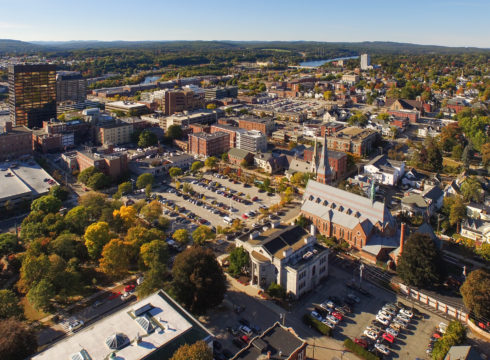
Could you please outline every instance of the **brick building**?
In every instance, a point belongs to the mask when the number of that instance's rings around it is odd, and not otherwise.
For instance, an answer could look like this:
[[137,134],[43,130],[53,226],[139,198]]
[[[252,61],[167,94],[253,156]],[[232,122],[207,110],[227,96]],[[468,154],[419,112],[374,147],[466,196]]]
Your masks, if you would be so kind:
[[0,132],[0,161],[8,159],[15,159],[15,158],[23,155],[32,154],[33,150],[32,135],[32,131],[25,126],[21,126],[13,127],[11,122],[9,121],[4,124],[3,131],[4,132]]
[[109,150],[101,150],[97,151],[91,150],[81,151],[77,151],[77,161],[79,170],[82,171],[92,166],[100,170],[100,171],[114,179],[119,177],[128,171],[128,160],[126,152],[112,152],[110,148]]
[[131,142],[131,136],[133,132],[133,124],[121,122],[120,123],[114,122],[108,124],[100,125],[96,127],[95,138],[97,143],[104,146],[109,145],[116,145],[123,144]]
[[230,137],[230,148],[234,148],[237,147],[237,139],[238,135],[242,132],[246,131],[242,129],[235,126],[233,126],[225,124],[213,124],[210,129],[210,133],[223,132],[228,133]]
[[165,91],[160,102],[161,108],[165,115],[171,115],[178,112],[200,109],[204,107],[205,100],[204,99],[204,93],[197,93],[189,89],[185,89],[183,90],[169,90]]
[[248,164],[253,163],[254,155],[250,152],[248,151],[235,148],[231,148],[228,152],[228,159],[229,163],[240,166],[243,161],[245,160]]
[[360,127],[349,127],[332,134],[331,136],[327,136],[328,149],[343,152],[349,152],[359,156],[363,156],[368,154],[374,149],[374,144],[378,138],[379,133],[373,130],[358,128]]
[[205,133],[201,132],[203,133],[189,134],[189,138],[188,142],[189,144],[188,149],[189,153],[208,157],[222,154],[230,149],[230,143],[229,134],[224,132],[217,132],[210,134]]
[[261,132],[267,136],[271,134],[274,129],[274,122],[272,118],[260,118],[246,117],[244,118],[239,118],[238,122],[240,128],[247,130],[257,130]]
[[311,221],[319,233],[325,236],[344,240],[355,249],[364,257],[372,261],[380,260],[388,257],[390,252],[399,247],[400,234],[397,230],[396,222],[383,202],[376,201],[315,181],[309,180],[303,196],[303,204],[301,208],[301,214]]
[[387,99],[385,105],[388,110],[388,114],[400,117],[407,117],[411,123],[417,123],[420,116],[424,114],[424,104],[420,101],[404,99]]
[[326,135],[331,135],[336,132],[342,130],[345,126],[344,124],[335,122],[328,122],[328,123],[321,125],[321,136],[323,137]]

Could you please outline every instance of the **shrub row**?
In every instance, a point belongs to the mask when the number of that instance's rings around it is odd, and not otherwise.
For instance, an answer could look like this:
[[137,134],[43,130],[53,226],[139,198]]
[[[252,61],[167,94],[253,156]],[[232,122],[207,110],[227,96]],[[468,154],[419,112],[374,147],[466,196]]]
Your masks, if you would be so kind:
[[379,360],[379,357],[370,352],[359,345],[357,344],[349,338],[347,338],[344,342],[344,347],[351,351],[358,356],[364,359],[369,360]]
[[331,337],[332,335],[332,329],[323,323],[314,318],[309,314],[306,314],[303,316],[303,320],[305,324],[314,328],[319,332],[324,335]]

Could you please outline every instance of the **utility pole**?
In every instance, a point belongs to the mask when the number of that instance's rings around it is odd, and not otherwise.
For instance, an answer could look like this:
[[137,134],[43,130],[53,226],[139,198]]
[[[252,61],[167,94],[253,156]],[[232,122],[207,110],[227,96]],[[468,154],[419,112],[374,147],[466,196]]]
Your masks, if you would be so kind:
[[364,265],[362,262],[359,268],[360,272],[359,277],[359,288],[361,288],[362,282],[362,277],[364,266]]

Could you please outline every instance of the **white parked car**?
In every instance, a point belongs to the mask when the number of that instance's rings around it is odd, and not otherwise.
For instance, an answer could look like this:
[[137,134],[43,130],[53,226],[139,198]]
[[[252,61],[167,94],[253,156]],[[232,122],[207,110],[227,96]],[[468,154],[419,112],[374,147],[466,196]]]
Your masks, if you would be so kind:
[[389,350],[385,345],[378,343],[376,343],[375,346],[376,349],[382,353],[382,354],[387,355],[389,354]]
[[386,328],[386,333],[392,335],[393,337],[397,337],[398,335],[398,331],[391,327]]
[[390,307],[389,306],[385,306],[382,308],[382,312],[383,311],[391,315],[391,316],[395,316],[396,314],[396,310],[394,310]]
[[398,318],[395,318],[393,322],[398,325],[402,328],[405,329],[407,327],[407,323],[402,320]]
[[364,333],[364,335],[372,340],[376,340],[378,336],[378,333],[373,331],[365,330]]
[[336,328],[335,327],[335,323],[334,323],[327,319],[324,319],[322,322],[326,325],[332,329]]
[[376,319],[377,321],[386,326],[389,325],[390,322],[391,321],[383,317],[381,317],[378,315],[377,314]]
[[84,322],[81,320],[75,319],[69,323],[68,328],[71,332],[72,331],[76,330],[80,328],[84,325]]
[[391,320],[392,317],[391,314],[387,313],[386,311],[380,310],[377,314],[378,316],[383,317],[387,319]]
[[407,309],[400,309],[399,314],[400,314],[406,317],[411,319],[413,316],[413,312]]
[[340,320],[332,315],[329,315],[325,318],[328,320],[334,323],[334,324],[338,324],[340,321]]
[[327,301],[321,304],[319,305],[326,310],[331,309],[335,307],[335,304],[331,301]]
[[407,317],[402,314],[398,314],[396,318],[400,319],[408,324],[409,322],[410,324],[410,318]]

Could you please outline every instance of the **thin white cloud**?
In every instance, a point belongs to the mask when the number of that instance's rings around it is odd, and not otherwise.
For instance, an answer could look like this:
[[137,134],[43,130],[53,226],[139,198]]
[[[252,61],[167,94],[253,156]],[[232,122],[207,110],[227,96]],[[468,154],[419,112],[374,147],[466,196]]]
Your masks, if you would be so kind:
[[8,22],[4,22],[0,21],[0,29],[25,29],[31,27],[27,24],[13,23]]

